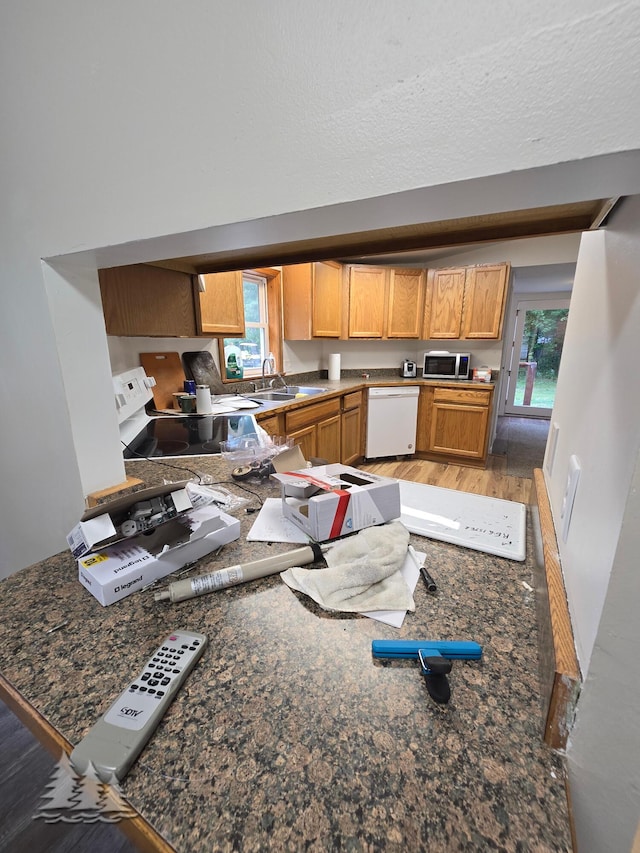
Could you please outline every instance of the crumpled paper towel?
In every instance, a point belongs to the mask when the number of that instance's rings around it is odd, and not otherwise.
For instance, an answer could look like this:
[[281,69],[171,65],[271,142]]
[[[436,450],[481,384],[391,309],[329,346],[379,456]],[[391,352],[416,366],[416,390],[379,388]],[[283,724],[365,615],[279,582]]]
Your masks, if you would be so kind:
[[383,525],[364,529],[354,536],[341,541],[329,549],[324,556],[328,565],[327,569],[305,569],[301,567],[289,568],[279,576],[291,588],[309,596],[324,609],[348,612],[361,612],[383,610],[415,610],[414,598],[399,570],[406,559],[409,538],[409,532],[400,521],[394,521]]

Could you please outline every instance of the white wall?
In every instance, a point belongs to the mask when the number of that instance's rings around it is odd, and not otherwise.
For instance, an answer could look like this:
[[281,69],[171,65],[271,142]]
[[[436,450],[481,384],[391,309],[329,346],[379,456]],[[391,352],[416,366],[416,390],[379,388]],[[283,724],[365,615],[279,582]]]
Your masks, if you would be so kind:
[[[579,659],[585,679],[568,748],[571,789],[580,852],[630,850],[640,812],[640,725],[637,710],[640,704],[640,644],[638,548],[640,544],[639,459],[640,439],[640,376],[637,369],[638,339],[640,332],[640,289],[637,284],[640,261],[640,196],[626,200],[605,232],[584,234],[581,243],[552,421],[561,427],[552,472],[548,474],[549,458],[545,459],[545,474],[558,536],[560,554]],[[578,455],[582,470],[566,543],[559,534],[561,509],[570,454]]]
[[583,673],[587,672],[604,600],[633,469],[628,460],[634,459],[640,440],[640,375],[637,368],[638,338],[640,331],[640,290],[637,285],[640,260],[640,197],[627,200],[606,230],[582,235],[552,419],[560,427],[552,473],[546,477],[554,516],[559,521],[570,455],[578,455],[582,469],[567,541],[558,536],[578,655]]

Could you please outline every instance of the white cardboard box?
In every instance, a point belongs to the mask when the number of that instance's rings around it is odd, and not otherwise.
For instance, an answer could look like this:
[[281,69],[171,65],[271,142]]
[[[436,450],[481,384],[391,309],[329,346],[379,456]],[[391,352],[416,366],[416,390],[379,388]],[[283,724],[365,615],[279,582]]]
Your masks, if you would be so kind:
[[217,507],[206,506],[184,514],[158,527],[150,534],[122,541],[90,554],[86,554],[78,559],[79,579],[81,584],[91,592],[103,606],[109,605],[139,590],[153,582],[202,557],[221,546],[239,538],[241,521],[220,511]]
[[124,538],[117,529],[136,503],[159,497],[170,499],[177,516],[194,508],[186,488],[186,482],[180,482],[143,489],[86,511],[78,523],[67,536],[67,541],[72,554],[77,558]]
[[324,542],[372,526],[398,518],[401,513],[399,484],[397,480],[376,475],[340,464],[331,464],[271,475],[281,483],[282,510],[284,517],[289,519],[302,529],[315,541]]

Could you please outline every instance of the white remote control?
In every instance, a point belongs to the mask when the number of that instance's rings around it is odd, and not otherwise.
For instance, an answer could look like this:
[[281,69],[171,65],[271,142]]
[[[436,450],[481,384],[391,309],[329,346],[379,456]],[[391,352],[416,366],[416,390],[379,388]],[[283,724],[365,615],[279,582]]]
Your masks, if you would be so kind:
[[84,775],[90,762],[95,769],[99,778],[106,782],[112,780],[114,775],[119,780],[123,779],[157,726],[180,687],[206,648],[207,638],[202,634],[181,630],[170,633],[147,663],[139,676],[128,685],[106,712],[102,715],[72,752],[70,758],[71,763],[79,774]]

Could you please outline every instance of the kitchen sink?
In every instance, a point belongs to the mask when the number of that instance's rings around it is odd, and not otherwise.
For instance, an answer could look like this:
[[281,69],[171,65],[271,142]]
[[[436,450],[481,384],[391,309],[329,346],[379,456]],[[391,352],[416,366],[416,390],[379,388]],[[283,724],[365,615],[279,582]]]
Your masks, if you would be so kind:
[[275,389],[267,389],[254,392],[245,395],[257,401],[288,401],[296,398],[298,395],[311,396],[325,392],[327,388],[312,386],[285,386]]

